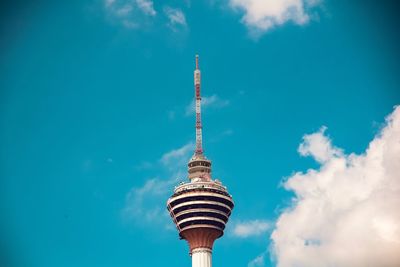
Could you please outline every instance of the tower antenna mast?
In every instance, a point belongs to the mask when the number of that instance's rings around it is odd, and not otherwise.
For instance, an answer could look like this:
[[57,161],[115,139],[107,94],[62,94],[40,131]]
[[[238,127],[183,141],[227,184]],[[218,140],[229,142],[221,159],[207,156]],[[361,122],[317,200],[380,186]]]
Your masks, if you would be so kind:
[[199,57],[200,56],[196,55],[196,68],[194,72],[194,76],[195,96],[195,100],[196,122],[196,142],[195,155],[203,155],[202,140],[202,132],[201,111],[201,91],[200,93],[201,87],[201,73],[199,67]]

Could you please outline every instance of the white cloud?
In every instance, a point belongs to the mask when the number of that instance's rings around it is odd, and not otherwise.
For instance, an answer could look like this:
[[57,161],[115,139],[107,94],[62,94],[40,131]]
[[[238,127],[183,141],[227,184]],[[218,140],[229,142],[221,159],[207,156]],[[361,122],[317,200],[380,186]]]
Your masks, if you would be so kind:
[[[146,180],[142,186],[132,188],[127,194],[125,198],[125,206],[122,211],[123,219],[128,222],[136,221],[137,223],[146,224],[150,222],[157,225],[164,224],[169,230],[171,227],[171,221],[165,206],[166,200],[172,192],[174,185],[177,185],[186,175],[186,164],[193,150],[193,143],[191,142],[179,148],[167,152],[157,161],[160,168],[160,173],[165,173],[166,179],[161,179],[157,177]],[[143,162],[144,166],[154,166],[155,164],[148,162]]]
[[106,7],[110,7],[115,1],[116,0],[105,0],[104,2]]
[[169,21],[169,24],[168,24],[173,30],[177,30],[177,27],[182,27],[186,28],[187,26],[186,18],[185,15],[182,10],[178,8],[174,8],[167,6],[164,8],[164,12],[167,17]]
[[331,141],[328,137],[324,135],[327,128],[324,125],[318,132],[311,134],[305,135],[303,138],[303,143],[300,144],[298,151],[302,156],[313,156],[316,161],[320,163],[323,163],[330,159],[334,157],[339,157],[344,155],[341,150],[332,146]]
[[224,131],[220,134],[223,136],[229,136],[233,134],[234,133],[232,129],[228,129]]
[[157,12],[154,10],[153,3],[151,0],[136,0],[136,3],[139,8],[140,9],[146,14],[151,16],[155,16]]
[[116,23],[118,23],[127,28],[138,28],[143,25],[148,23],[152,17],[156,16],[157,13],[153,6],[153,1],[149,0],[104,0],[104,5],[106,13],[109,19]]
[[317,0],[229,0],[229,5],[235,10],[243,12],[242,22],[248,27],[253,37],[257,37],[263,33],[275,27],[280,26],[288,22],[291,22],[298,25],[304,25],[310,20],[310,16],[309,12],[312,7],[314,7],[321,2]]
[[202,105],[206,106],[204,107],[208,106],[223,107],[228,105],[229,104],[229,100],[220,99],[217,95],[213,94],[215,95],[213,95],[209,97],[205,96],[206,97],[202,97]]
[[138,171],[149,169],[153,167],[153,164],[151,162],[147,161],[144,161],[140,162],[141,163],[135,165],[134,168],[136,170],[140,170]]
[[[201,107],[204,108],[212,107],[213,108],[222,108],[228,105],[229,105],[230,101],[225,99],[221,99],[218,95],[215,94],[208,97],[209,96],[206,96],[202,97],[201,103]],[[188,116],[194,113],[195,111],[195,100],[192,100],[190,104],[186,106],[186,110],[185,115]]]
[[400,266],[400,132],[400,107],[397,107],[391,115],[386,119],[386,125],[376,137],[371,141],[367,150],[362,155],[352,154],[346,155],[338,149],[332,146],[331,142],[324,134],[324,129],[316,133],[304,136],[304,143],[300,146],[299,150],[302,155],[310,155],[321,164],[320,169],[316,170],[311,169],[304,173],[295,173],[284,184],[285,188],[294,192],[295,196],[291,207],[280,215],[276,223],[276,227],[271,236],[272,242],[272,250],[276,259],[278,267],[326,267],[330,266],[341,267],[354,267],[377,266],[393,267]]
[[140,25],[137,23],[133,22],[133,21],[128,19],[124,19],[123,21],[122,19],[122,24],[125,28],[130,29],[135,29],[139,27]]
[[190,153],[194,151],[194,145],[191,141],[185,145],[177,149],[174,149],[166,153],[162,156],[160,160],[163,165],[169,168],[174,168],[172,169],[178,168],[181,166],[185,166],[188,161],[189,161],[189,157]]
[[263,220],[250,220],[252,221],[248,221],[236,223],[233,229],[233,235],[237,237],[244,238],[246,238],[252,236],[259,236],[266,233],[271,227],[272,226],[270,222]]
[[127,4],[123,6],[122,7],[115,10],[116,15],[120,17],[124,17],[128,15],[133,9],[132,5],[128,4]]
[[142,187],[135,187],[131,189],[128,193],[125,198],[125,206],[122,214],[125,220],[129,221],[136,220],[137,222],[145,224],[149,222],[159,223],[165,220],[168,216],[164,206],[159,203],[164,203],[162,200],[163,196],[167,195],[169,191],[178,180],[177,177],[172,177],[172,178],[165,180],[157,178],[153,178],[146,181]]
[[248,267],[261,267],[265,266],[265,261],[264,257],[265,259],[265,254],[262,254],[258,256],[254,259],[248,263]]

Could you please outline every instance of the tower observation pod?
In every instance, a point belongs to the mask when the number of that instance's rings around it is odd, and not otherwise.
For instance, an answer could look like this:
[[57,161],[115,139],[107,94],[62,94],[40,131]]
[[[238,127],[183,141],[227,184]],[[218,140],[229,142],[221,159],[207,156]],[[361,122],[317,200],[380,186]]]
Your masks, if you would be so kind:
[[196,128],[196,145],[194,153],[188,163],[188,177],[190,181],[176,186],[173,195],[167,200],[167,208],[178,230],[180,238],[186,240],[189,245],[190,254],[192,258],[192,267],[211,267],[211,258],[214,241],[223,235],[224,229],[232,211],[234,204],[232,197],[228,192],[226,187],[218,180],[213,180],[211,176],[211,161],[204,156],[202,144],[201,100],[200,88],[201,82],[201,74],[199,68],[198,56],[196,54],[196,68],[194,72],[195,103],[196,119],[195,130]]

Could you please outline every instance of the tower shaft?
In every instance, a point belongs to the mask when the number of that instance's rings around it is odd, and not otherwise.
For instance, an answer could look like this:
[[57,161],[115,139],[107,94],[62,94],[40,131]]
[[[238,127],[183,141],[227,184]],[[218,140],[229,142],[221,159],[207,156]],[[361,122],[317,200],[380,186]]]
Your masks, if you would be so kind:
[[199,249],[194,249],[192,252],[192,267],[211,267],[212,265],[212,260],[211,258],[212,252],[210,249],[204,248],[197,248]]
[[201,73],[199,69],[199,58],[197,54],[196,57],[196,68],[194,72],[194,76],[195,96],[195,101],[196,123],[196,143],[195,154],[197,155],[201,155],[203,154],[202,141],[202,133],[201,112]]

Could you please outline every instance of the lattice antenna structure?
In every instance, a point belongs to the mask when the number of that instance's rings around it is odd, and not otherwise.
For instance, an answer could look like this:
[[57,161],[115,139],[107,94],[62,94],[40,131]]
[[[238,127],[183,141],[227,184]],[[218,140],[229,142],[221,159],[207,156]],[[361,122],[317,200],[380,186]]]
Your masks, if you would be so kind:
[[196,67],[194,73],[194,77],[195,97],[195,101],[196,123],[196,143],[195,154],[197,155],[201,155],[203,154],[202,141],[202,131],[201,110],[201,72],[199,68],[199,57],[200,56],[196,55]]

